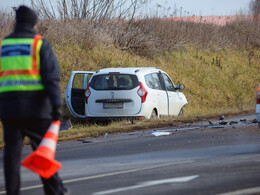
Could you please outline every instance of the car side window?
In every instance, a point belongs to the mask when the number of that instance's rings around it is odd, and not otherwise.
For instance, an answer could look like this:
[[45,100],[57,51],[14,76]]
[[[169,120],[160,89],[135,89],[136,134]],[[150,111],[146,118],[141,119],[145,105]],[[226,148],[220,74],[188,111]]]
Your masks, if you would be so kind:
[[154,84],[152,80],[152,74],[147,74],[149,75],[145,75],[145,81],[148,87],[152,89],[156,88],[155,87]]
[[158,74],[154,73],[146,75],[145,76],[145,80],[148,87],[153,89],[162,90],[163,88],[161,84],[160,80],[158,76]]
[[84,74],[78,73],[76,75],[75,73],[74,79],[72,84],[72,88],[80,89],[84,89],[84,85],[83,87],[84,83]]
[[165,84],[167,91],[175,91],[174,85],[171,80],[167,75],[163,73],[162,76],[163,74],[163,78],[165,82]]

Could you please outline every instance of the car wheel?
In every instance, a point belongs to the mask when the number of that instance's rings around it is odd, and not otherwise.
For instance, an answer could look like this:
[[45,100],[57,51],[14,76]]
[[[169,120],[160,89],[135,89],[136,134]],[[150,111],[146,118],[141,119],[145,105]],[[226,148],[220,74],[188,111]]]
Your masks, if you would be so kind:
[[183,108],[182,108],[179,113],[179,116],[183,116],[184,115]]
[[158,118],[157,114],[155,110],[153,110],[151,114],[150,120],[151,119],[157,119]]

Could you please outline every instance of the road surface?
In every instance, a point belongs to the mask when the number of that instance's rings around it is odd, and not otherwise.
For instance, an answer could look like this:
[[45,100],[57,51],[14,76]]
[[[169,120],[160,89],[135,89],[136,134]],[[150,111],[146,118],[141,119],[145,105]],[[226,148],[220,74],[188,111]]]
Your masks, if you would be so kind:
[[[110,194],[108,195],[135,194],[147,195],[156,194],[194,194],[255,194],[260,193],[260,130],[256,123],[246,123],[236,122],[231,125],[220,125],[214,121],[212,125],[194,124],[183,127],[168,128],[123,134],[109,135],[104,137],[92,138],[88,138],[78,141],[71,141],[57,144],[56,159],[64,165],[59,172],[66,186],[70,188],[71,194],[80,195],[95,195]],[[38,176],[30,171],[22,167],[22,185],[21,190],[23,195],[35,194],[39,195],[44,193]],[[3,152],[0,150],[0,194],[5,194],[4,190],[3,167]],[[23,158],[31,152],[30,148],[23,149]],[[210,123],[206,121],[203,123]]]

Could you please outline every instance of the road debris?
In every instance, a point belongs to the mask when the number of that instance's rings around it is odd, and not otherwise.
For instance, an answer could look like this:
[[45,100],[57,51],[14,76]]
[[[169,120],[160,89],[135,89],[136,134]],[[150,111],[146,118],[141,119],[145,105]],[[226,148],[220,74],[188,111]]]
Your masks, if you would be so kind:
[[171,132],[156,132],[152,133],[152,134],[157,137],[158,136],[167,136],[171,134]]
[[224,120],[225,116],[224,118],[224,115],[221,115],[219,118],[219,120]]
[[228,122],[224,121],[219,122],[220,125],[227,125]]
[[72,126],[70,119],[66,121],[61,123],[60,130],[61,131],[68,130],[73,127]]
[[237,124],[239,122],[234,121],[230,121],[229,124],[230,125]]
[[210,128],[225,128],[222,126],[213,126]]
[[91,141],[87,139],[86,139],[81,142],[83,143],[91,143]]

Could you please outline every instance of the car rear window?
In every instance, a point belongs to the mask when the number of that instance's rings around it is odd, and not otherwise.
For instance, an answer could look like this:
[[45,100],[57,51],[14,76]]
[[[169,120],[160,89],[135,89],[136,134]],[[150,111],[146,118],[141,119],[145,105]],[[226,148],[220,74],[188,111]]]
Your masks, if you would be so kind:
[[136,75],[126,74],[112,73],[114,74],[109,74],[97,75],[93,77],[90,83],[90,87],[91,87],[96,90],[127,90],[132,89],[138,86],[138,79]]

